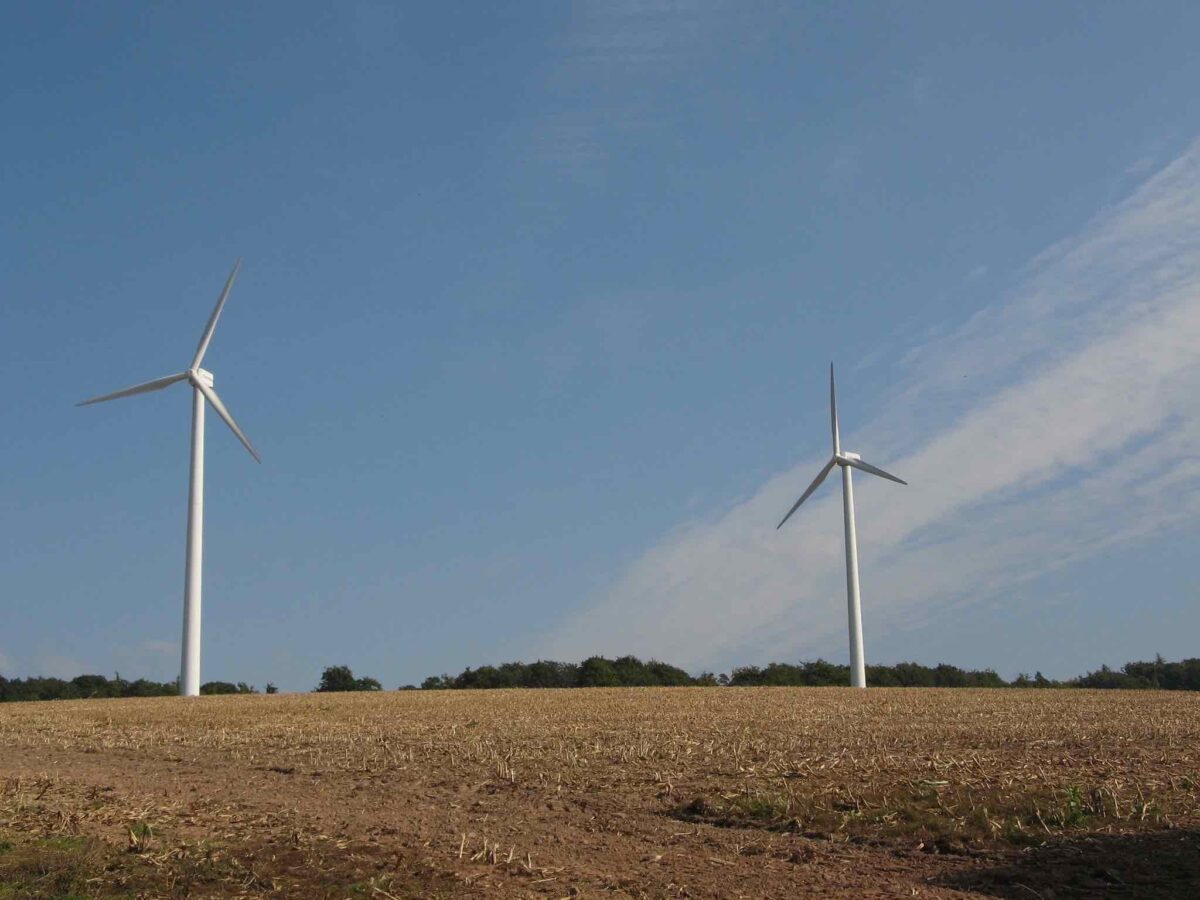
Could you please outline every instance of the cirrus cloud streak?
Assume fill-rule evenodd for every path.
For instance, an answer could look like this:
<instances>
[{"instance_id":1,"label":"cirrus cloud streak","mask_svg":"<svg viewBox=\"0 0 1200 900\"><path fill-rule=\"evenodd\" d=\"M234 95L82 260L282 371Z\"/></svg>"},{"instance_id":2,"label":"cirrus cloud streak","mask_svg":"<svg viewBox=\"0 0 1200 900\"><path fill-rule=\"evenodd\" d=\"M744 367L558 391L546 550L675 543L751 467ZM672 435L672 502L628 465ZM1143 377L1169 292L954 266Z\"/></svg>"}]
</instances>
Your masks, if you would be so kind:
<instances>
[{"instance_id":1,"label":"cirrus cloud streak","mask_svg":"<svg viewBox=\"0 0 1200 900\"><path fill-rule=\"evenodd\" d=\"M920 621L949 606L982 601L1117 544L1150 536L1200 512L1200 183L1199 142L1122 202L1098 215L1078 235L1047 250L1030 264L1017 291L907 355L883 413L862 427L866 448L851 433L846 444L911 481L907 489L859 477L858 503L868 634ZM591 607L562 621L539 649L554 657L577 658L596 652L634 652L700 668L735 659L845 656L840 491L827 489L779 533L773 526L824 461L816 456L767 481L749 498L702 520L683 523L633 565Z\"/></svg>"}]
</instances>

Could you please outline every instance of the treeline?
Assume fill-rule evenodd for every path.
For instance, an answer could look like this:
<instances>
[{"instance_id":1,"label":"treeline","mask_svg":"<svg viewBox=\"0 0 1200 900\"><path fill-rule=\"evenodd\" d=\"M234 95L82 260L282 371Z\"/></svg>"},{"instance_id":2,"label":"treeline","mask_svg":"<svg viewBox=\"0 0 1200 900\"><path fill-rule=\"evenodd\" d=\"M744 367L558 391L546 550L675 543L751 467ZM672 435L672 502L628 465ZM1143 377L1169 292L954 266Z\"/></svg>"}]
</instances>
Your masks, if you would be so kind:
<instances>
[{"instance_id":1,"label":"treeline","mask_svg":"<svg viewBox=\"0 0 1200 900\"><path fill-rule=\"evenodd\" d=\"M677 667L654 660L644 662L633 656L625 656L612 660L595 655L578 664L539 660L533 663L514 662L465 670L457 676L444 675L427 677L420 687L425 690L458 689L614 687L718 685L718 678L708 672L696 677Z\"/></svg>"},{"instance_id":2,"label":"treeline","mask_svg":"<svg viewBox=\"0 0 1200 900\"><path fill-rule=\"evenodd\" d=\"M867 684L873 687L1004 687L1009 685L993 670L966 670L944 663L931 668L917 663L907 662L894 665L870 665L866 667ZM763 668L752 666L735 668L727 681L730 686L847 686L850 682L849 666L835 664L819 660L796 664L772 663Z\"/></svg>"},{"instance_id":3,"label":"treeline","mask_svg":"<svg viewBox=\"0 0 1200 900\"><path fill-rule=\"evenodd\" d=\"M644 662L631 655L612 660L596 655L579 664L543 660L529 664L516 662L465 670L457 676L445 675L427 677L420 687L427 690L453 689L681 686L846 686L850 680L849 667L821 660L793 664L772 663L764 667L750 666L735 668L730 675L706 673L694 676L675 666L654 660ZM936 687L1004 687L1008 684L992 670L974 671L943 664L932 668L915 663L903 663L893 666L867 666L868 684L873 686Z\"/></svg>"},{"instance_id":4,"label":"treeline","mask_svg":"<svg viewBox=\"0 0 1200 900\"><path fill-rule=\"evenodd\" d=\"M1167 662L1160 655L1152 662L1129 662L1119 671L1115 671L1106 666L1072 681L1073 686L1092 688L1191 690L1200 690L1200 658L1187 659L1177 662Z\"/></svg>"},{"instance_id":5,"label":"treeline","mask_svg":"<svg viewBox=\"0 0 1200 900\"><path fill-rule=\"evenodd\" d=\"M631 655L612 660L595 655L577 664L545 660L468 668L456 676L445 674L426 678L419 687L425 690L681 686L847 686L850 668L823 660L738 667L728 675L705 672L694 677L679 667L655 660L645 662ZM1152 662L1129 662L1117 671L1106 666L1068 681L1050 680L1038 672L1006 681L991 669L971 670L943 663L933 667L911 662L867 667L867 683L873 687L940 687L1151 689L1200 691L1200 657L1169 663L1159 656ZM0 676L0 702L73 699L170 696L178 694L177 683L122 679L118 672L112 680L100 675L82 675L70 680L36 677L12 680ZM315 691L381 691L380 681L370 677L356 678L347 665L326 668ZM201 686L201 694L254 694L258 689L243 682L210 681ZM265 693L277 693L275 685L267 683ZM404 685L400 690L416 690L415 685Z\"/></svg>"},{"instance_id":6,"label":"treeline","mask_svg":"<svg viewBox=\"0 0 1200 900\"><path fill-rule=\"evenodd\" d=\"M171 696L179 694L177 681L157 682L145 679L125 680L117 672L112 679L99 675L86 674L67 680L49 677L37 677L10 679L0 676L0 702L105 698L150 697ZM225 694L258 693L256 688L243 682L210 681L201 686L201 694ZM266 693L276 693L275 685L267 684Z\"/></svg>"},{"instance_id":7,"label":"treeline","mask_svg":"<svg viewBox=\"0 0 1200 900\"><path fill-rule=\"evenodd\" d=\"M543 660L529 664L518 662L467 669L455 677L447 674L426 678L421 689L555 688L635 686L847 686L850 682L849 667L820 659L796 664L781 663L734 668L729 675L706 672L694 677L677 667L654 660L645 663L631 655L612 660L596 655L579 664ZM874 687L982 687L1200 690L1200 658L1167 663L1160 655L1152 662L1130 662L1117 671L1106 666L1065 682L1048 679L1038 671L1031 676L1023 672L1009 682L990 669L974 670L943 663L932 667L913 662L867 666L867 684Z\"/></svg>"}]
</instances>

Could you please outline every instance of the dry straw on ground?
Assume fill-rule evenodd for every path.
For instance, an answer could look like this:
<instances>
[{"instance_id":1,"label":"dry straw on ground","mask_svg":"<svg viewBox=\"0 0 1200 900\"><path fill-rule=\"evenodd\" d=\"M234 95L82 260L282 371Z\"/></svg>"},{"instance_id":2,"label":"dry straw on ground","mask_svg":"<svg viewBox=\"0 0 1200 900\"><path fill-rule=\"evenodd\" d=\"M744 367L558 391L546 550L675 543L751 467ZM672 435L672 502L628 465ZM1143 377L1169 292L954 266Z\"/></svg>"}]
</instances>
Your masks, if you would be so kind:
<instances>
[{"instance_id":1,"label":"dry straw on ground","mask_svg":"<svg viewBox=\"0 0 1200 900\"><path fill-rule=\"evenodd\" d=\"M294 864L363 886L382 871L435 893L440 878L458 887L538 896L578 888L645 894L722 895L723 886L739 884L764 896L795 882L798 869L842 872L851 856L883 849L957 857L950 865L1080 836L1156 831L1195 833L1200 795L1200 696L1152 692L682 688L554 691L424 692L65 702L0 706L0 773L9 778L0 800L0 826L99 836L144 858L162 854L164 871L208 848L237 871L240 847L289 848ZM927 887L937 876L936 863L912 862L912 876ZM285 893L291 876L259 874Z\"/></svg>"}]
</instances>

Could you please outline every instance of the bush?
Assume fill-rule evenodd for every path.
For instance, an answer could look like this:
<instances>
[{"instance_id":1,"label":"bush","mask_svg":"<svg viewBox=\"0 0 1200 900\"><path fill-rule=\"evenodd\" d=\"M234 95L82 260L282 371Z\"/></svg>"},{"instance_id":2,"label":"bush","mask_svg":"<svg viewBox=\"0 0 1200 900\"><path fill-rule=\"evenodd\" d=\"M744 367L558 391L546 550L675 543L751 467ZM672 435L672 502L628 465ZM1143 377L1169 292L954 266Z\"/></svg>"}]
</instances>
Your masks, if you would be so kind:
<instances>
[{"instance_id":1,"label":"bush","mask_svg":"<svg viewBox=\"0 0 1200 900\"><path fill-rule=\"evenodd\" d=\"M212 681L201 684L200 693L204 695L252 694L258 691L252 686L248 685L244 682L233 683L220 681Z\"/></svg>"},{"instance_id":2,"label":"bush","mask_svg":"<svg viewBox=\"0 0 1200 900\"><path fill-rule=\"evenodd\" d=\"M382 686L378 680L368 677L356 678L349 666L333 666L325 669L322 675L320 683L314 690L320 692L378 691L382 690Z\"/></svg>"},{"instance_id":3,"label":"bush","mask_svg":"<svg viewBox=\"0 0 1200 900\"><path fill-rule=\"evenodd\" d=\"M611 662L603 657L591 657L580 665L577 682L577 686L584 687L604 687L617 686L621 684L620 676Z\"/></svg>"}]
</instances>

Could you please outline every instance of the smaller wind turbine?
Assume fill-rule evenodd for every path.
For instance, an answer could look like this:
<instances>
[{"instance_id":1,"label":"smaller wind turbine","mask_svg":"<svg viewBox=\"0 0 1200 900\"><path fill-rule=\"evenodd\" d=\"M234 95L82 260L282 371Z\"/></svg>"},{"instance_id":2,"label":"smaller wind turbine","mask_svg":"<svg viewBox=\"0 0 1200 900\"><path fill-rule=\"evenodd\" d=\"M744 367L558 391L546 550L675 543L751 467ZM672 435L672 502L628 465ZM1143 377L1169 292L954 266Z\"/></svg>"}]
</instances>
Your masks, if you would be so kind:
<instances>
[{"instance_id":1,"label":"smaller wind turbine","mask_svg":"<svg viewBox=\"0 0 1200 900\"><path fill-rule=\"evenodd\" d=\"M193 388L190 485L189 491L180 686L180 693L185 696L199 696L200 683L201 619L201 584L203 541L203 521L205 404L210 404L257 462L261 462L260 457L213 389L213 375L200 367L241 264L240 259L234 267L208 321L191 364L186 371L151 381L85 401L76 405L84 406L163 389L178 382L187 381Z\"/></svg>"},{"instance_id":2,"label":"smaller wind turbine","mask_svg":"<svg viewBox=\"0 0 1200 900\"><path fill-rule=\"evenodd\" d=\"M847 591L851 677L851 687L866 688L855 517L851 468L856 468L868 473L905 485L905 481L879 468L867 463L856 453L842 451L840 443L833 364L830 365L830 392L833 456L777 526L777 531L817 489L836 465L842 469Z\"/></svg>"}]
</instances>

